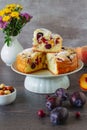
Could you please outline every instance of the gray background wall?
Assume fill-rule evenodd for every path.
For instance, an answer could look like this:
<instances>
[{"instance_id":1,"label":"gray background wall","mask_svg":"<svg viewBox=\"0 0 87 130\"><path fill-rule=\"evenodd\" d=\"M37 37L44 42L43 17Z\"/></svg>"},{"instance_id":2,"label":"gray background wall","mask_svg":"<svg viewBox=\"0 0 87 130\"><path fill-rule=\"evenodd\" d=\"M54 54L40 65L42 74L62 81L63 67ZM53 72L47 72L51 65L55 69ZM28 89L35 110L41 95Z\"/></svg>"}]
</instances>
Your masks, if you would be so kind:
<instances>
[{"instance_id":1,"label":"gray background wall","mask_svg":"<svg viewBox=\"0 0 87 130\"><path fill-rule=\"evenodd\" d=\"M23 46L25 48L32 47L32 43L33 31L38 28L43 27L48 29L55 33L59 33L63 38L63 45L71 46L73 47L87 45L87 0L0 0L0 9L2 9L6 4L13 3L17 3L22 5L24 9L22 10L29 12L33 17L33 18L30 23L27 24L22 30L18 38L20 42ZM4 43L4 35L0 29L0 49L1 49Z\"/></svg>"}]
</instances>

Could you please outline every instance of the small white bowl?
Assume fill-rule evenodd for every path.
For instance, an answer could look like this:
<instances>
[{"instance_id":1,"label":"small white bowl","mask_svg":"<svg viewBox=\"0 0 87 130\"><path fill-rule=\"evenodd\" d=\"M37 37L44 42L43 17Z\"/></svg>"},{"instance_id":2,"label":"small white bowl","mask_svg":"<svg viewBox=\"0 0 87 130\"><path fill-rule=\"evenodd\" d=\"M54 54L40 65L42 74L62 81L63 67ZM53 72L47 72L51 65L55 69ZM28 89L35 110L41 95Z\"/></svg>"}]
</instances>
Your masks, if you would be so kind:
<instances>
[{"instance_id":1,"label":"small white bowl","mask_svg":"<svg viewBox=\"0 0 87 130\"><path fill-rule=\"evenodd\" d=\"M12 101L13 103L16 98L16 89L14 87L14 91L11 93L7 95L0 95L0 105L7 105L12 103Z\"/></svg>"}]
</instances>

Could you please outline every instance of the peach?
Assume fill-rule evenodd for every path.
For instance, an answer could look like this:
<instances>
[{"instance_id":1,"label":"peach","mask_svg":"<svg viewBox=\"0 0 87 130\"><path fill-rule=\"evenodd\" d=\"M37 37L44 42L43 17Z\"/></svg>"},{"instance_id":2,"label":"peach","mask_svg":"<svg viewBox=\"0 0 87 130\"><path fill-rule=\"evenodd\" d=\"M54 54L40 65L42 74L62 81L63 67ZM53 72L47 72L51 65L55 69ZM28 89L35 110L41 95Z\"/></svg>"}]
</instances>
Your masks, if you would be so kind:
<instances>
[{"instance_id":1,"label":"peach","mask_svg":"<svg viewBox=\"0 0 87 130\"><path fill-rule=\"evenodd\" d=\"M86 47L82 47L82 60L87 66L87 45Z\"/></svg>"},{"instance_id":2,"label":"peach","mask_svg":"<svg viewBox=\"0 0 87 130\"><path fill-rule=\"evenodd\" d=\"M80 58L84 63L86 66L87 64L87 46L83 46L81 47L77 47L76 50L79 60Z\"/></svg>"},{"instance_id":3,"label":"peach","mask_svg":"<svg viewBox=\"0 0 87 130\"><path fill-rule=\"evenodd\" d=\"M87 73L85 73L81 75L79 81L79 82L81 89L87 91Z\"/></svg>"}]
</instances>

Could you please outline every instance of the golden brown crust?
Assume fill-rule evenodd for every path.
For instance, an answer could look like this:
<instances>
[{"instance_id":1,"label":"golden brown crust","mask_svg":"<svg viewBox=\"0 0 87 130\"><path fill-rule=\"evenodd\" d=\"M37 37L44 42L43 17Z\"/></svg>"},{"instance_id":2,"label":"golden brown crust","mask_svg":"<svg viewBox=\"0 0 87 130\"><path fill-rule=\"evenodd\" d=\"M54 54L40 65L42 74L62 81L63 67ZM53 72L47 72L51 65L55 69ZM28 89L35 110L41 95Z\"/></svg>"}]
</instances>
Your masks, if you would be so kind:
<instances>
[{"instance_id":1,"label":"golden brown crust","mask_svg":"<svg viewBox=\"0 0 87 130\"><path fill-rule=\"evenodd\" d=\"M57 62L57 66L58 74L68 73L69 72L73 71L78 67L78 63L77 56L76 56L71 60L66 60L61 62Z\"/></svg>"},{"instance_id":2,"label":"golden brown crust","mask_svg":"<svg viewBox=\"0 0 87 130\"><path fill-rule=\"evenodd\" d=\"M17 70L19 70L21 72L26 73L30 73L35 72L42 69L46 68L45 61L45 54L40 52L29 52L29 53L25 51L23 51L23 52L18 54L16 58L16 66Z\"/></svg>"}]
</instances>

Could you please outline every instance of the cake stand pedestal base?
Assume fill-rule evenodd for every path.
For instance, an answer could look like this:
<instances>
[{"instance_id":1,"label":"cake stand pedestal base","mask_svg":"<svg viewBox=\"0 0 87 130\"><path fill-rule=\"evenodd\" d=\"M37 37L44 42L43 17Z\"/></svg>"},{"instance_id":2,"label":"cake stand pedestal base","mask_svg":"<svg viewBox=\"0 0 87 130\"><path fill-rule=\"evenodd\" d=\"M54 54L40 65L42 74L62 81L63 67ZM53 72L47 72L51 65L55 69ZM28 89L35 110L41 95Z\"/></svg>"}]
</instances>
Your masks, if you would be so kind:
<instances>
[{"instance_id":1,"label":"cake stand pedestal base","mask_svg":"<svg viewBox=\"0 0 87 130\"><path fill-rule=\"evenodd\" d=\"M66 89L70 86L70 82L68 76L64 75L66 76L52 77L41 77L37 78L39 77L26 76L24 83L25 88L30 91L35 93L46 94L50 94L55 92L58 88L62 88Z\"/></svg>"}]
</instances>

